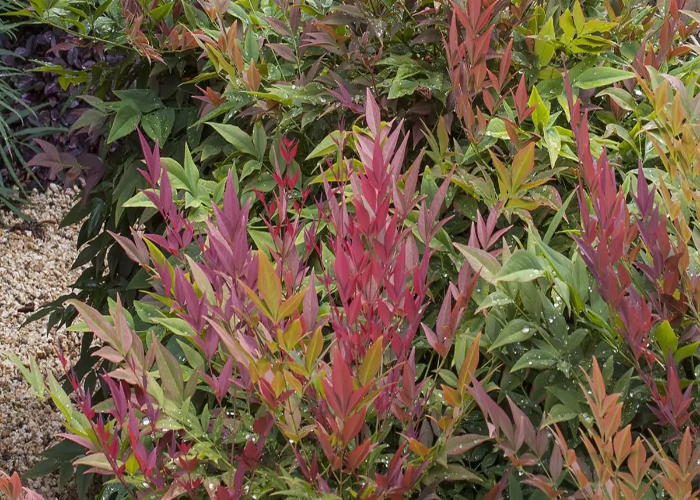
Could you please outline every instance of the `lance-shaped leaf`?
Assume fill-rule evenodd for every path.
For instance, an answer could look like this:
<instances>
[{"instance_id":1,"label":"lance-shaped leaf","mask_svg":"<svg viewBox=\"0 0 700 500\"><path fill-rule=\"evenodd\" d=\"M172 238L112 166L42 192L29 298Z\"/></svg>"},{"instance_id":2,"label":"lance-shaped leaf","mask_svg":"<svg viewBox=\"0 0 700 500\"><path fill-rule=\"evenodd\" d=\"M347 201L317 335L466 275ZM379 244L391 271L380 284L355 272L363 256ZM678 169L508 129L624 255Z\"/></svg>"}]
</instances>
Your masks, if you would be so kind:
<instances>
[{"instance_id":1,"label":"lance-shaped leaf","mask_svg":"<svg viewBox=\"0 0 700 500\"><path fill-rule=\"evenodd\" d=\"M114 326L109 323L97 310L86 304L75 299L67 300L67 303L75 307L82 318L94 334L103 341L111 345L116 349L121 352L121 342L119 336L116 331Z\"/></svg>"},{"instance_id":2,"label":"lance-shaped leaf","mask_svg":"<svg viewBox=\"0 0 700 500\"><path fill-rule=\"evenodd\" d=\"M458 387L461 392L465 392L467 388L466 386L474 375L478 367L479 359L479 352L481 336L481 332L479 332L472 343L468 350L460 370L458 382Z\"/></svg>"},{"instance_id":3,"label":"lance-shaped leaf","mask_svg":"<svg viewBox=\"0 0 700 500\"><path fill-rule=\"evenodd\" d=\"M358 378L361 384L364 385L371 381L375 377L378 372L382 362L383 349L382 342L382 337L379 337L371 346L367 351L360 367L358 374Z\"/></svg>"},{"instance_id":4,"label":"lance-shaped leaf","mask_svg":"<svg viewBox=\"0 0 700 500\"><path fill-rule=\"evenodd\" d=\"M532 171L534 167L534 148L535 144L531 142L517 153L514 157L511 172L512 170L512 186L511 193L515 193L518 191Z\"/></svg>"},{"instance_id":5,"label":"lance-shaped leaf","mask_svg":"<svg viewBox=\"0 0 700 500\"><path fill-rule=\"evenodd\" d=\"M249 156L257 157L257 152L252 138L240 128L236 126L228 124L209 123L224 139L235 147L238 151L251 155Z\"/></svg>"},{"instance_id":6,"label":"lance-shaped leaf","mask_svg":"<svg viewBox=\"0 0 700 500\"><path fill-rule=\"evenodd\" d=\"M304 360L306 369L310 374L323 348L323 336L321 331L321 327L318 327L312 336L307 346Z\"/></svg>"},{"instance_id":7,"label":"lance-shaped leaf","mask_svg":"<svg viewBox=\"0 0 700 500\"><path fill-rule=\"evenodd\" d=\"M156 349L155 354L161 381L167 397L177 403L181 404L184 399L184 383L183 374L179 363L172 353L161 344L153 334L152 338Z\"/></svg>"},{"instance_id":8,"label":"lance-shaped leaf","mask_svg":"<svg viewBox=\"0 0 700 500\"><path fill-rule=\"evenodd\" d=\"M6 352L5 355L16 368L20 370L26 381L29 382L33 390L42 402L44 400L45 386L43 377L33 356L30 357L30 369L26 368L19 358L10 352Z\"/></svg>"},{"instance_id":9,"label":"lance-shaped leaf","mask_svg":"<svg viewBox=\"0 0 700 500\"><path fill-rule=\"evenodd\" d=\"M279 278L274 268L263 252L258 252L258 278L257 283L259 292L274 320L278 319L278 311L280 310L282 295L282 286ZM300 295L299 300L304 298Z\"/></svg>"},{"instance_id":10,"label":"lance-shaped leaf","mask_svg":"<svg viewBox=\"0 0 700 500\"><path fill-rule=\"evenodd\" d=\"M501 271L501 265L491 254L480 249L467 246L462 244L454 243L454 245L465 258L474 271L479 274L481 278L492 284L496 284L496 280L495 276Z\"/></svg>"},{"instance_id":11,"label":"lance-shaped leaf","mask_svg":"<svg viewBox=\"0 0 700 500\"><path fill-rule=\"evenodd\" d=\"M508 259L495 277L496 282L524 282L531 281L541 276L545 273L541 268L541 264L535 255L525 250L516 250Z\"/></svg>"},{"instance_id":12,"label":"lance-shaped leaf","mask_svg":"<svg viewBox=\"0 0 700 500\"><path fill-rule=\"evenodd\" d=\"M606 86L628 79L632 79L636 78L636 73L609 67L597 67L591 68L584 71L574 80L573 85L581 89L591 89Z\"/></svg>"}]
</instances>

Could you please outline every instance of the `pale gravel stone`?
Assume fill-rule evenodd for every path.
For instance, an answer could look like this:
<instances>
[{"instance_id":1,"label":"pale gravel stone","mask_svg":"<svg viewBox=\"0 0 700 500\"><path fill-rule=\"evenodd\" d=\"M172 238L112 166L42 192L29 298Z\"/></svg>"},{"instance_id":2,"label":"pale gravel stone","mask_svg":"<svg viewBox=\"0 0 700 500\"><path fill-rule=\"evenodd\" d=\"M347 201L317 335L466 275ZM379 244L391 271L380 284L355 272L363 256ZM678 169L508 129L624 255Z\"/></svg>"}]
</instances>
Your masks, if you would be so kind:
<instances>
[{"instance_id":1,"label":"pale gravel stone","mask_svg":"<svg viewBox=\"0 0 700 500\"><path fill-rule=\"evenodd\" d=\"M46 333L47 318L20 328L28 314L17 310L31 303L36 308L65 294L80 272L69 270L77 254L76 247L77 227L58 228L58 223L76 201L74 191L65 191L52 184L45 194L33 192L23 210L37 220L43 221L44 239L30 231L9 229L21 221L4 213L0 214L0 321L0 469L10 474L15 471L22 473L42 459L41 452L58 441L56 434L62 431L62 417L48 396L43 403L35 396L19 372L1 353L9 351L18 356L23 362L28 363L30 354L35 357L43 374L53 372L57 379L64 374L54 350L58 345L70 360L75 363L80 346L78 335L64 330ZM33 489L48 499L67 499L76 497L74 482L59 490L57 474L41 478L27 480L25 486Z\"/></svg>"}]
</instances>

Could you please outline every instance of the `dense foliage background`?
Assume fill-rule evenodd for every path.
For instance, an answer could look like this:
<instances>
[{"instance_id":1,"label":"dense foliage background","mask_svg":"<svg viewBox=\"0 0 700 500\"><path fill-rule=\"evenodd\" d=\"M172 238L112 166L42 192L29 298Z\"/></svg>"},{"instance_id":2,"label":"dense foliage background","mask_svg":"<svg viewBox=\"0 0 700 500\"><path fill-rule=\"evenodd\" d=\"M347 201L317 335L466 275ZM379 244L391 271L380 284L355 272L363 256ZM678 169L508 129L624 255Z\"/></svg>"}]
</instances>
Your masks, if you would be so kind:
<instances>
[{"instance_id":1,"label":"dense foliage background","mask_svg":"<svg viewBox=\"0 0 700 500\"><path fill-rule=\"evenodd\" d=\"M696 2L475 0L445 2L237 0L161 1L34 0L11 10L11 18L60 30L68 37L50 51L89 50L94 59L84 68L58 61L39 66L82 102L69 133L91 145L88 152L37 141L40 152L27 162L68 179L86 178L83 196L63 224L81 224L78 293L65 296L38 313L57 323L85 333L80 361L73 367L63 358L67 381L44 380L35 368L14 360L41 399L48 393L65 417L66 441L29 475L75 466L80 486L96 473L104 477L101 498L501 498L695 498L700 464L697 405L700 286L698 279L700 136L698 13ZM0 479L0 489L12 498L24 496L17 478Z\"/></svg>"}]
</instances>

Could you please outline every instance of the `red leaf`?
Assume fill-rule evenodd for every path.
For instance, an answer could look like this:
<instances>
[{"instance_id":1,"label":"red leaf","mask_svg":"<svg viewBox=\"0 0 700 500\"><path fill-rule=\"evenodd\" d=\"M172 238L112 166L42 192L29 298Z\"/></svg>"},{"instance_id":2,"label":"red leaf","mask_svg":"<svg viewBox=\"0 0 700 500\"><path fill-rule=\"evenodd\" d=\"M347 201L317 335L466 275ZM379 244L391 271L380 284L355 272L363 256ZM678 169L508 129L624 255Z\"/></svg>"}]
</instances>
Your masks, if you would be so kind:
<instances>
[{"instance_id":1,"label":"red leaf","mask_svg":"<svg viewBox=\"0 0 700 500\"><path fill-rule=\"evenodd\" d=\"M367 407L363 407L357 412L352 416L348 418L344 425L342 433L343 438L343 442L346 444L350 443L357 435L360 431L363 425L365 420Z\"/></svg>"},{"instance_id":2,"label":"red leaf","mask_svg":"<svg viewBox=\"0 0 700 500\"><path fill-rule=\"evenodd\" d=\"M332 372L333 390L340 404L340 413L339 417L344 420L351 409L349 406L353 391L352 383L353 377L349 368L342 356L337 346L334 350Z\"/></svg>"},{"instance_id":3,"label":"red leaf","mask_svg":"<svg viewBox=\"0 0 700 500\"><path fill-rule=\"evenodd\" d=\"M362 464L368 455L370 451L371 442L369 438L360 445L353 450L348 456L348 465L351 470L355 470L358 466Z\"/></svg>"},{"instance_id":4,"label":"red leaf","mask_svg":"<svg viewBox=\"0 0 700 500\"><path fill-rule=\"evenodd\" d=\"M281 57L287 61L292 62L296 62L296 56L292 48L285 44L275 43L269 43L268 46L276 53Z\"/></svg>"},{"instance_id":5,"label":"red leaf","mask_svg":"<svg viewBox=\"0 0 700 500\"><path fill-rule=\"evenodd\" d=\"M369 88L366 89L366 99L367 103L365 109L366 120L369 128L373 135L377 138L381 127L381 117L379 107Z\"/></svg>"}]
</instances>

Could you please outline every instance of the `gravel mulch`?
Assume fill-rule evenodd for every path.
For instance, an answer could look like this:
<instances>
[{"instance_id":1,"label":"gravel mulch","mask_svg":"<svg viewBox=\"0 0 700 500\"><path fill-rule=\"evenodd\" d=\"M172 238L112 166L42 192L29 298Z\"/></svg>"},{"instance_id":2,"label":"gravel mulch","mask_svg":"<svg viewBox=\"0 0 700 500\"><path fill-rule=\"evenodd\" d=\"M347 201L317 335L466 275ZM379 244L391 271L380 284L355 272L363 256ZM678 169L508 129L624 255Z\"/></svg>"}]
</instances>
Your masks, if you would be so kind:
<instances>
[{"instance_id":1,"label":"gravel mulch","mask_svg":"<svg viewBox=\"0 0 700 500\"><path fill-rule=\"evenodd\" d=\"M24 320L31 311L65 293L77 277L78 271L69 270L77 254L75 246L77 227L58 228L58 223L75 202L75 192L50 185L45 194L33 192L24 208L25 212L41 224L28 225L6 213L1 214L0 233L0 469L10 474L15 471L21 474L42 459L41 452L58 441L55 435L61 431L61 415L47 396L43 403L39 401L21 375L2 353L10 351L27 364L30 354L35 357L44 376L51 371L58 379L63 373L55 353L55 347L57 342L69 358L75 362L80 340L76 334L64 331L47 333L45 319L20 328ZM48 499L75 497L74 487L59 489L58 475L50 475L42 478L27 480L25 486L30 487Z\"/></svg>"}]
</instances>

